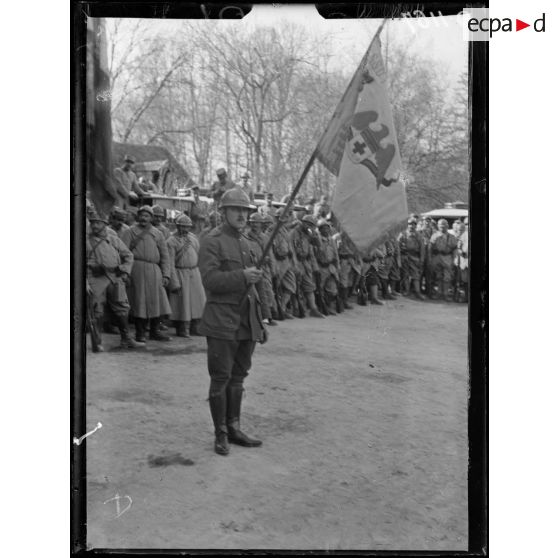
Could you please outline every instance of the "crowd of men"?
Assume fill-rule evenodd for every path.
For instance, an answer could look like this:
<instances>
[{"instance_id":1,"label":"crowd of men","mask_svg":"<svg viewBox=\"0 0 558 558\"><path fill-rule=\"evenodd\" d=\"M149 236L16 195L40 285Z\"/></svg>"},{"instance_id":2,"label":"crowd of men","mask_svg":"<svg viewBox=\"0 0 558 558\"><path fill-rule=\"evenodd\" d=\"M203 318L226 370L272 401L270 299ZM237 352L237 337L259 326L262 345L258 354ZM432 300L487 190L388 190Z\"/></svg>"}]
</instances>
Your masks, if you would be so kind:
<instances>
[{"instance_id":1,"label":"crowd of men","mask_svg":"<svg viewBox=\"0 0 558 558\"><path fill-rule=\"evenodd\" d=\"M145 347L146 340L169 341L169 328L174 327L178 337L196 336L206 300L206 294L198 266L200 243L212 231L220 227L222 219L221 199L225 192L232 190L248 201L250 212L243 234L250 247L250 264L259 266L263 273L256 285L264 323L273 326L279 321L306 317L323 318L353 309L352 303L381 305L400 296L459 301L466 302L468 289L468 221L455 220L450 230L447 221L410 215L406 231L389 237L366 255L359 254L348 237L340 228L325 196L319 200L297 205L287 213L273 204L273 193L266 194L266 203L258 207L254 206L254 194L248 185L249 174L243 175L240 187L230 180L225 169L217 170L217 180L211 188L212 205L200 199L198 187L194 186L192 207L172 223L167 222L165 211L159 205L135 207L128 204L139 182L132 170L133 160L127 156L124 166L115 172L120 181L119 192L122 196L108 218L99 215L89 206L87 244L87 278L96 329L121 334L121 348ZM135 340L127 331L131 322L135 327ZM271 233L275 226L279 228L268 248Z\"/></svg>"}]
</instances>

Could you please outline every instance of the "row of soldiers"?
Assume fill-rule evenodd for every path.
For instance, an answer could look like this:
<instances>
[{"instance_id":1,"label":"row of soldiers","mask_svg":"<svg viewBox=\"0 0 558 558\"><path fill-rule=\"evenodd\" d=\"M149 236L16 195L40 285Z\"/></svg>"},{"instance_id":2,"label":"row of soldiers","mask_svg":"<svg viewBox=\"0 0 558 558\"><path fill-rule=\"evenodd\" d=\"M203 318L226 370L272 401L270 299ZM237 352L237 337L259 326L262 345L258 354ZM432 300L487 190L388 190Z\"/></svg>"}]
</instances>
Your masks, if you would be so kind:
<instances>
[{"instance_id":1,"label":"row of soldiers","mask_svg":"<svg viewBox=\"0 0 558 558\"><path fill-rule=\"evenodd\" d=\"M466 223L458 223L451 232L444 218L437 223L430 219L418 220L418 216L411 216L406 231L390 238L365 256L359 255L347 235L340 231L333 216L317 218L306 209L288 213L274 208L266 212L252 211L244 234L250 245L250 264L260 266L264 276L256 285L265 324L276 325L276 321L307 316L322 318L353 308L348 300L354 296L359 304L384 304L380 299L388 300L413 292L417 298L424 299L423 290L431 299L438 295L447 298L452 285L455 301L463 290L466 297L468 251ZM197 229L191 217L185 213L176 219L173 234L165 222L165 211L159 206L143 206L136 212L114 208L108 220L91 211L87 242L87 274L96 325L108 331L120 330L122 348L137 348L145 345L147 333L152 340L167 341L169 320L175 328L178 337L194 335L205 304L205 294L198 267L200 240L221 224L220 211L210 212ZM254 210L248 197L240 188L229 191L228 202ZM135 341L128 333L129 313L133 318L136 332ZM279 227L270 247L262 258L274 226Z\"/></svg>"}]
</instances>

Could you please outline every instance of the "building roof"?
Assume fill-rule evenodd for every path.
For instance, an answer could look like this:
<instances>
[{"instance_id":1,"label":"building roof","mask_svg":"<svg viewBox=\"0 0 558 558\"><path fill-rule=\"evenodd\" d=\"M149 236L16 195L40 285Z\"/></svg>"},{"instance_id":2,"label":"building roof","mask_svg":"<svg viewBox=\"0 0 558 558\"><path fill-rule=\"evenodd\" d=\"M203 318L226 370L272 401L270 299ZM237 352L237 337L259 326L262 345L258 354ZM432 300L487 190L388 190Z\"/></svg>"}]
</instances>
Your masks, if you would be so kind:
<instances>
[{"instance_id":1,"label":"building roof","mask_svg":"<svg viewBox=\"0 0 558 558\"><path fill-rule=\"evenodd\" d=\"M113 164L115 167L121 165L125 155L133 156L140 169L145 163L162 162L167 160L175 176L185 183L186 186L193 182L189 174L168 150L162 146L152 145L142 145L113 142L112 149ZM151 165L145 165L147 168Z\"/></svg>"}]
</instances>

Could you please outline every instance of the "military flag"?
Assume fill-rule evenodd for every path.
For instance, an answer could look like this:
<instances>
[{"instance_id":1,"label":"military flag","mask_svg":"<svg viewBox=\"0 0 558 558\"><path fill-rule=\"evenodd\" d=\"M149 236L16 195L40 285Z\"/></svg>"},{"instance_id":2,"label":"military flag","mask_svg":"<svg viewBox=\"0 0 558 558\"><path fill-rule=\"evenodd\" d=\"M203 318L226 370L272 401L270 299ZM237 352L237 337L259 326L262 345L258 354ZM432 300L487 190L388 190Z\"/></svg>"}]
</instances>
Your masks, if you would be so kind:
<instances>
[{"instance_id":1,"label":"military flag","mask_svg":"<svg viewBox=\"0 0 558 558\"><path fill-rule=\"evenodd\" d=\"M105 29L103 19L87 17L86 98L86 136L87 168L86 173L87 187L91 200L100 214L106 215L118 198L112 181L112 158L111 154L112 142L110 87Z\"/></svg>"},{"instance_id":2,"label":"military flag","mask_svg":"<svg viewBox=\"0 0 558 558\"><path fill-rule=\"evenodd\" d=\"M408 214L405 186L401 180L402 165L394 126L393 117L386 89L386 73L381 54L381 46L378 31L350 83L317 147L317 157L337 178L333 201L333 212L343 228L360 251L365 253L384 241L389 234L401 229L406 221Z\"/></svg>"}]
</instances>

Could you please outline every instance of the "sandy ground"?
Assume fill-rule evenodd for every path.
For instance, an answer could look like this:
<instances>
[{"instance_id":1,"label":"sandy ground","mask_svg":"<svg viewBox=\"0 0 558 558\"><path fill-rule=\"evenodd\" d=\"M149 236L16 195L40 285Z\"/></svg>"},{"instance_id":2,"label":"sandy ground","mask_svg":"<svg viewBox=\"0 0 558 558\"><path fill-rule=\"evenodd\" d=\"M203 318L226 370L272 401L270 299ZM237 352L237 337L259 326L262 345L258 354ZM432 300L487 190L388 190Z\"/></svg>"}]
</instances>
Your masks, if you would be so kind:
<instances>
[{"instance_id":1,"label":"sandy ground","mask_svg":"<svg viewBox=\"0 0 558 558\"><path fill-rule=\"evenodd\" d=\"M272 329L268 345L257 345L251 372L247 380L242 422L245 431L264 440L262 448L232 447L229 457L214 454L212 428L207 401L208 384L204 338L174 339L170 343L148 342L147 350L130 352L109 349L118 344L118 336L104 335L106 353L87 354L87 430L102 422L102 428L87 438L88 544L93 548L284 549L467 550L467 409L468 387L467 352L467 306L460 304L399 299L380 307L361 307L324 320L308 318L287 321Z\"/></svg>"}]
</instances>

